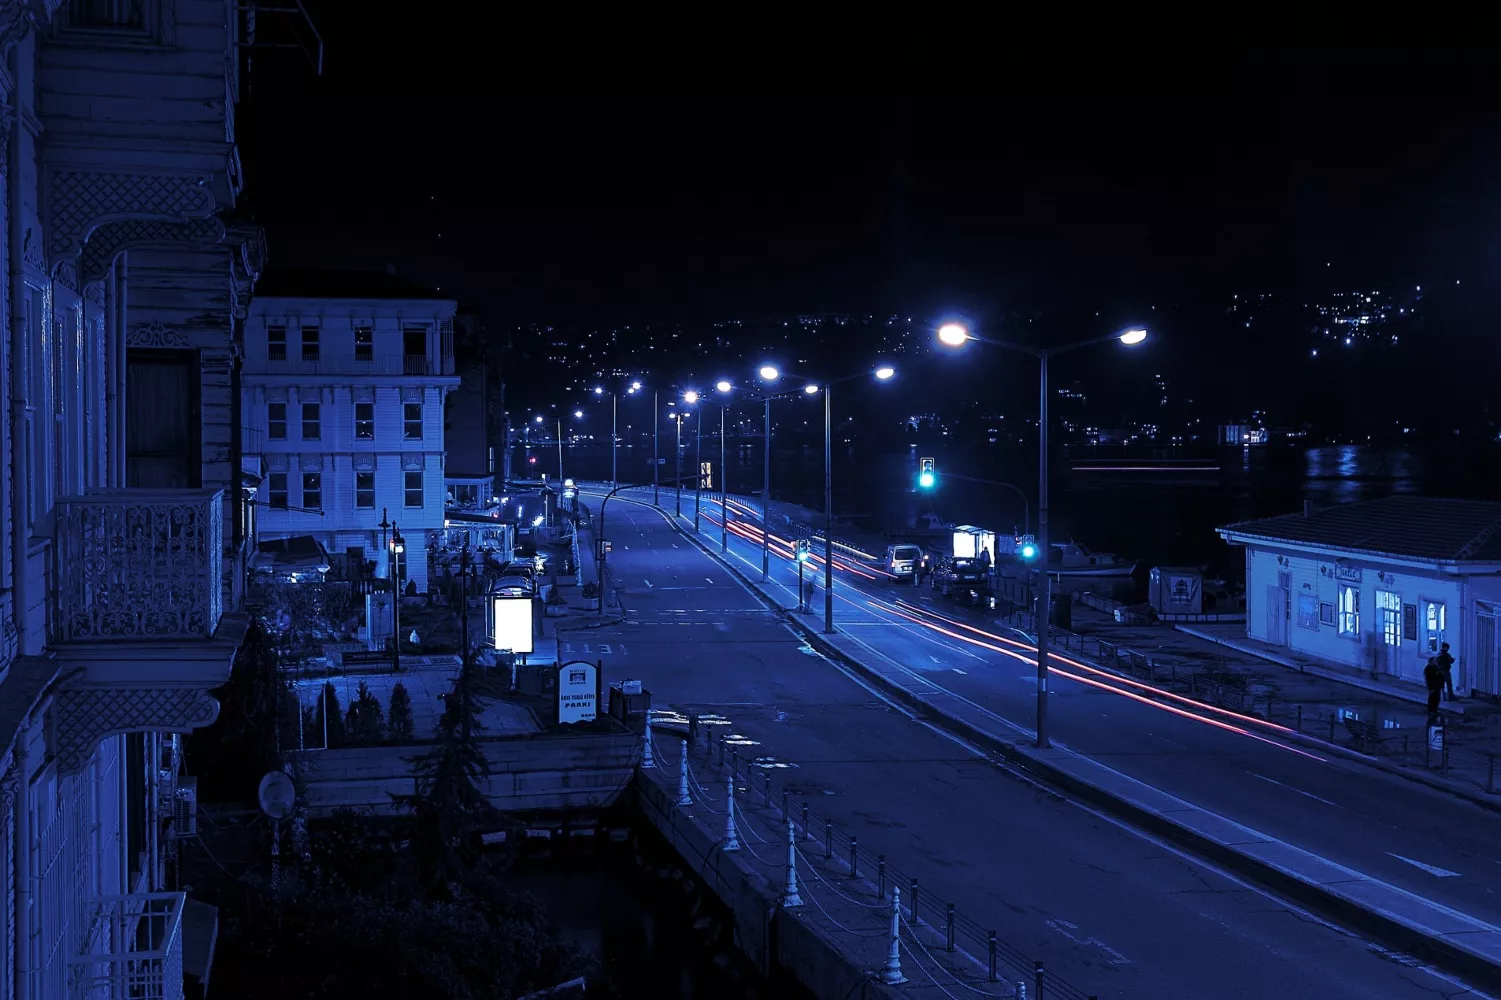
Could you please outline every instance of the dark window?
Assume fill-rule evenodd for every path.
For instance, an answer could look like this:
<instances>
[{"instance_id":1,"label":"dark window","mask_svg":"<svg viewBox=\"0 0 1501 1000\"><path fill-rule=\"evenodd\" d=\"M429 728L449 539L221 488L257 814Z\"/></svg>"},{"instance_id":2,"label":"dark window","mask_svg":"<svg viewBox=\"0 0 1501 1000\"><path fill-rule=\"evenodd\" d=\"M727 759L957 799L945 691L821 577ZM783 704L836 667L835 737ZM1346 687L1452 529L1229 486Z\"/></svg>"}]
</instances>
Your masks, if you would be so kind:
<instances>
[{"instance_id":1,"label":"dark window","mask_svg":"<svg viewBox=\"0 0 1501 1000\"><path fill-rule=\"evenodd\" d=\"M267 415L268 437L272 440L287 440L287 404L283 402L267 403Z\"/></svg>"},{"instance_id":2,"label":"dark window","mask_svg":"<svg viewBox=\"0 0 1501 1000\"><path fill-rule=\"evenodd\" d=\"M68 23L72 27L141 29L145 27L144 11L141 0L70 0L68 8Z\"/></svg>"},{"instance_id":3,"label":"dark window","mask_svg":"<svg viewBox=\"0 0 1501 1000\"><path fill-rule=\"evenodd\" d=\"M302 403L302 430L301 435L303 440L321 440L321 409L319 403Z\"/></svg>"},{"instance_id":4,"label":"dark window","mask_svg":"<svg viewBox=\"0 0 1501 1000\"><path fill-rule=\"evenodd\" d=\"M368 362L373 360L373 328L368 325L357 325L354 330L354 356L356 361Z\"/></svg>"},{"instance_id":5,"label":"dark window","mask_svg":"<svg viewBox=\"0 0 1501 1000\"><path fill-rule=\"evenodd\" d=\"M319 343L320 329L316 326L302 326L301 331L301 359L305 362L318 362L320 354Z\"/></svg>"},{"instance_id":6,"label":"dark window","mask_svg":"<svg viewBox=\"0 0 1501 1000\"><path fill-rule=\"evenodd\" d=\"M313 472L304 472L302 479L302 506L311 510L322 510L321 484L321 473Z\"/></svg>"},{"instance_id":7,"label":"dark window","mask_svg":"<svg viewBox=\"0 0 1501 1000\"><path fill-rule=\"evenodd\" d=\"M375 436L374 404L369 402L355 404L355 438L365 440L373 440Z\"/></svg>"},{"instance_id":8,"label":"dark window","mask_svg":"<svg viewBox=\"0 0 1501 1000\"><path fill-rule=\"evenodd\" d=\"M270 473L268 477L269 507L285 510L288 506L288 482L286 473Z\"/></svg>"},{"instance_id":9,"label":"dark window","mask_svg":"<svg viewBox=\"0 0 1501 1000\"><path fill-rule=\"evenodd\" d=\"M365 472L357 472L355 477L356 507L364 509L373 509L375 505L375 472L367 471Z\"/></svg>"},{"instance_id":10,"label":"dark window","mask_svg":"<svg viewBox=\"0 0 1501 1000\"><path fill-rule=\"evenodd\" d=\"M283 325L267 326L267 360L272 361L285 361L287 357L287 328Z\"/></svg>"},{"instance_id":11,"label":"dark window","mask_svg":"<svg viewBox=\"0 0 1501 1000\"><path fill-rule=\"evenodd\" d=\"M135 879L142 870L141 857L147 848L146 796L147 792L145 733L127 733L125 742L126 791L124 805L125 816L127 865L131 875L130 883L134 885Z\"/></svg>"},{"instance_id":12,"label":"dark window","mask_svg":"<svg viewBox=\"0 0 1501 1000\"><path fill-rule=\"evenodd\" d=\"M421 508L424 504L423 471L405 471L404 476L404 506L410 508Z\"/></svg>"},{"instance_id":13,"label":"dark window","mask_svg":"<svg viewBox=\"0 0 1501 1000\"><path fill-rule=\"evenodd\" d=\"M427 361L427 337L428 331L426 327L403 329L404 374L426 374L428 370Z\"/></svg>"},{"instance_id":14,"label":"dark window","mask_svg":"<svg viewBox=\"0 0 1501 1000\"><path fill-rule=\"evenodd\" d=\"M189 489L201 486L203 460L200 439L199 387L202 378L198 351L184 350L130 349L127 353L126 380L126 486L137 488Z\"/></svg>"},{"instance_id":15,"label":"dark window","mask_svg":"<svg viewBox=\"0 0 1501 1000\"><path fill-rule=\"evenodd\" d=\"M410 440L419 440L423 438L422 415L422 403L404 403L404 438Z\"/></svg>"}]
</instances>

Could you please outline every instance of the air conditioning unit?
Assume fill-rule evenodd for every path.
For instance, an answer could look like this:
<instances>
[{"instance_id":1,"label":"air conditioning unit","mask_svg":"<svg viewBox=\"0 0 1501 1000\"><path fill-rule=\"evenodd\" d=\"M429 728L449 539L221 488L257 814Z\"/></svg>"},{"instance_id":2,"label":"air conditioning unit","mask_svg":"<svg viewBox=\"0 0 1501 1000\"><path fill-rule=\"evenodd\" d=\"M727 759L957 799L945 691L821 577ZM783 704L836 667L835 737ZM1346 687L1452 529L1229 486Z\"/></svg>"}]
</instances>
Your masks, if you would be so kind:
<instances>
[{"instance_id":1,"label":"air conditioning unit","mask_svg":"<svg viewBox=\"0 0 1501 1000\"><path fill-rule=\"evenodd\" d=\"M173 835L178 838L192 837L197 835L197 777L184 777L179 780L173 799L172 824Z\"/></svg>"},{"instance_id":2,"label":"air conditioning unit","mask_svg":"<svg viewBox=\"0 0 1501 1000\"><path fill-rule=\"evenodd\" d=\"M174 799L177 786L177 777L175 771L162 768L157 771L156 794L156 807L159 815L168 815L174 808Z\"/></svg>"}]
</instances>

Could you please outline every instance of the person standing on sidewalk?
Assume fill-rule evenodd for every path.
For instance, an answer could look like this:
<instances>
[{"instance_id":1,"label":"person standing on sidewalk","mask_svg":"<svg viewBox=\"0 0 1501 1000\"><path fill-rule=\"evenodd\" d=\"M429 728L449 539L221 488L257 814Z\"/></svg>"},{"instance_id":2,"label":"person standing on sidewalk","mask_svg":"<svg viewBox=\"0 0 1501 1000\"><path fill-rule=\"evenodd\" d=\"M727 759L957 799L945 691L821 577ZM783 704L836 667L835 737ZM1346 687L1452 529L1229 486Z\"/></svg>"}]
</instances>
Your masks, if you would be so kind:
<instances>
[{"instance_id":1,"label":"person standing on sidewalk","mask_svg":"<svg viewBox=\"0 0 1501 1000\"><path fill-rule=\"evenodd\" d=\"M1444 688L1444 674L1439 665L1437 656L1429 658L1424 668L1423 674L1427 692L1427 702L1428 724L1431 727L1438 724L1439 705Z\"/></svg>"},{"instance_id":2,"label":"person standing on sidewalk","mask_svg":"<svg viewBox=\"0 0 1501 1000\"><path fill-rule=\"evenodd\" d=\"M1453 684L1452 669L1456 661L1450 652L1450 645L1446 642L1442 642L1438 656L1435 660L1443 690L1450 701L1456 698Z\"/></svg>"}]
</instances>

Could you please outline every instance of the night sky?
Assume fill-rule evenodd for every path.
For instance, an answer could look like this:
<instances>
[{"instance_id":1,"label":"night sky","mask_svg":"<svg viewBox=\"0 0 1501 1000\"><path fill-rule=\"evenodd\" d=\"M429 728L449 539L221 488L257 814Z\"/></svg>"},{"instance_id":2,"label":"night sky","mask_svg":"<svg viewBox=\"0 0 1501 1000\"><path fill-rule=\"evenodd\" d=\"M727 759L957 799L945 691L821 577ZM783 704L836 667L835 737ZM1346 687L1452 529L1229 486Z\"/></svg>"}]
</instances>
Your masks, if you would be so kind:
<instances>
[{"instance_id":1,"label":"night sky","mask_svg":"<svg viewBox=\"0 0 1501 1000\"><path fill-rule=\"evenodd\" d=\"M274 265L386 268L453 293L502 322L614 322L758 317L794 310L942 314L955 310L992 322L1017 312L1092 313L1131 322L1151 306L1193 295L1483 277L1494 270L1501 209L1496 190L1501 133L1496 112L1396 86L1402 67L1388 67L1386 95L1292 57L1207 68L1130 96L1100 97L1116 86L1024 80L989 97L624 97L629 71L592 67L587 79L597 96L562 97L548 91L574 77L567 65L505 68L488 35L469 44L447 19L363 17L357 4L310 4L328 47L322 79L288 62L258 61L241 121L250 206L268 231Z\"/></svg>"}]
</instances>

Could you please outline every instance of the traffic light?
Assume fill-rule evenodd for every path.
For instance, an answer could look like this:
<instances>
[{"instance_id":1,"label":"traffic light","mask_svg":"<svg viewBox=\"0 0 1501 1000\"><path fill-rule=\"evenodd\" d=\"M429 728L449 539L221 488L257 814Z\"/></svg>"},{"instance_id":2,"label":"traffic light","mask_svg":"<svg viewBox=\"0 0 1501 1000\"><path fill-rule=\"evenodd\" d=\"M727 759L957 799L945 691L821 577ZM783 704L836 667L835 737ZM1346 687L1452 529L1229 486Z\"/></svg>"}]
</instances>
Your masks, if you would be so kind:
<instances>
[{"instance_id":1,"label":"traffic light","mask_svg":"<svg viewBox=\"0 0 1501 1000\"><path fill-rule=\"evenodd\" d=\"M923 489L933 489L936 485L935 459L929 457L920 458L920 469L918 477L918 486Z\"/></svg>"},{"instance_id":2,"label":"traffic light","mask_svg":"<svg viewBox=\"0 0 1501 1000\"><path fill-rule=\"evenodd\" d=\"M798 562L807 562L810 554L808 539L797 539L795 547L795 557Z\"/></svg>"},{"instance_id":3,"label":"traffic light","mask_svg":"<svg viewBox=\"0 0 1501 1000\"><path fill-rule=\"evenodd\" d=\"M1021 559L1028 561L1034 560L1038 554L1038 548L1036 542L1035 537L1031 535L1024 535L1017 540L1016 553Z\"/></svg>"}]
</instances>

